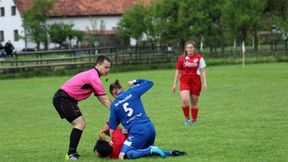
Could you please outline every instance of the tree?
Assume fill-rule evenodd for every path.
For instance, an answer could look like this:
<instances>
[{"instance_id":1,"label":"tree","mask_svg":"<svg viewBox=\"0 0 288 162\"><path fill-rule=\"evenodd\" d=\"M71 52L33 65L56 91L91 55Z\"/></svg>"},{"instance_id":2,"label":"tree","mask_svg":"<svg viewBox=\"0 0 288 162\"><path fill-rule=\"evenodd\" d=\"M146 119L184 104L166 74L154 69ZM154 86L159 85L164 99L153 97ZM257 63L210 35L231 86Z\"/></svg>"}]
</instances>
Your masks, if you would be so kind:
<instances>
[{"instance_id":1,"label":"tree","mask_svg":"<svg viewBox=\"0 0 288 162\"><path fill-rule=\"evenodd\" d=\"M267 4L264 12L268 13L273 16L278 16L283 18L286 19L288 18L288 1L286 0L267 0Z\"/></svg>"},{"instance_id":2,"label":"tree","mask_svg":"<svg viewBox=\"0 0 288 162\"><path fill-rule=\"evenodd\" d=\"M214 1L208 0L203 0L199 3L201 3L201 10L204 11L204 17L202 20L201 24L205 24L202 27L202 35L204 39L206 46L210 47L210 51L211 53L216 52L217 47L220 45L222 49L222 51L224 51L225 41L222 23L221 19L222 13L221 8L222 10L223 5L223 1L221 0L212 0Z\"/></svg>"},{"instance_id":3,"label":"tree","mask_svg":"<svg viewBox=\"0 0 288 162\"><path fill-rule=\"evenodd\" d=\"M253 17L251 21L251 28L250 32L253 37L254 43L254 50L257 51L258 51L258 32L262 24L261 23L263 18L263 14L265 10L267 4L266 0L252 0L254 1L250 1L251 9L250 7L251 11L250 14L254 16Z\"/></svg>"},{"instance_id":4,"label":"tree","mask_svg":"<svg viewBox=\"0 0 288 162\"><path fill-rule=\"evenodd\" d=\"M77 41L77 45L78 47L78 43L82 41L84 37L84 33L82 31L78 30L72 30L72 32L70 36L69 36L71 40L73 37L76 37L78 42Z\"/></svg>"},{"instance_id":5,"label":"tree","mask_svg":"<svg viewBox=\"0 0 288 162\"><path fill-rule=\"evenodd\" d=\"M178 40L177 35L178 35L176 29L177 22L178 12L180 5L179 1L175 0L168 1L162 0L164 1L160 1L154 4L153 10L154 18L153 23L154 31L156 31L156 35L159 37L159 41L162 43L175 43L175 40Z\"/></svg>"},{"instance_id":6,"label":"tree","mask_svg":"<svg viewBox=\"0 0 288 162\"><path fill-rule=\"evenodd\" d=\"M93 47L97 40L98 39L94 36L95 34L95 30L96 32L98 28L97 27L97 20L95 19L90 18L91 27L87 26L86 25L87 34L88 32L87 36L88 44L90 47Z\"/></svg>"},{"instance_id":7,"label":"tree","mask_svg":"<svg viewBox=\"0 0 288 162\"><path fill-rule=\"evenodd\" d=\"M119 23L120 28L118 34L119 38L123 38L128 39L132 37L136 39L140 39L143 33L148 35L148 40L154 42L158 42L175 46L183 49L184 44L187 40L192 39L199 42L203 37L212 52L220 45L223 51L226 44L225 38L234 39L234 44L236 48L236 40L245 42L249 36L253 37L255 41L254 46L256 51L258 48L258 31L263 28L263 18L266 19L263 15L267 9L267 1L270 3L277 0L215 0L214 1L208 0L154 0L148 7L136 6L123 15L123 19ZM287 7L281 7L281 5L276 5L271 9L280 8L280 11L276 12L280 15L287 15ZM286 6L287 6L287 2L284 0L279 0Z\"/></svg>"},{"instance_id":8,"label":"tree","mask_svg":"<svg viewBox=\"0 0 288 162\"><path fill-rule=\"evenodd\" d=\"M119 27L117 34L118 38L125 40L130 37L136 39L137 41L136 47L144 33L145 34L147 35L147 27L145 23L145 16L147 13L145 8L143 4L137 4L134 6L128 11L124 14L121 20L118 25Z\"/></svg>"},{"instance_id":9,"label":"tree","mask_svg":"<svg viewBox=\"0 0 288 162\"><path fill-rule=\"evenodd\" d=\"M180 6L178 14L177 23L178 23L176 31L177 30L180 38L181 46L179 47L183 48L184 46L184 42L191 39L197 41L195 42L200 42L200 40L203 35L206 31L206 27L211 25L211 21L207 20L207 16L205 12L202 7L202 0L187 0L183 1L180 1Z\"/></svg>"},{"instance_id":10,"label":"tree","mask_svg":"<svg viewBox=\"0 0 288 162\"><path fill-rule=\"evenodd\" d=\"M196 39L200 37L203 30L204 12L200 8L200 0L185 0L181 1L175 0L154 0L149 7L145 7L142 5L137 5L123 15L123 19L120 21L119 25L118 36L123 39L130 37L134 38L138 40L142 37L143 33L147 35L149 40L153 42L158 41L161 43L175 45L179 47L183 48L185 42L189 39Z\"/></svg>"},{"instance_id":11,"label":"tree","mask_svg":"<svg viewBox=\"0 0 288 162\"><path fill-rule=\"evenodd\" d=\"M276 33L281 35L282 40L286 41L285 42L285 49L287 53L288 47L288 19L284 19L286 18L284 17L275 16L274 18L275 30Z\"/></svg>"},{"instance_id":12,"label":"tree","mask_svg":"<svg viewBox=\"0 0 288 162\"><path fill-rule=\"evenodd\" d=\"M51 42L52 42L60 44L61 47L63 47L65 42L68 37L70 41L73 37L73 24L57 23L50 25L49 35L50 37Z\"/></svg>"},{"instance_id":13,"label":"tree","mask_svg":"<svg viewBox=\"0 0 288 162\"><path fill-rule=\"evenodd\" d=\"M39 51L40 47L40 44L43 43L45 47L46 51L48 48L48 26L46 20L47 22L48 17L47 13L54 7L55 0L34 0L31 8L27 10L24 14L23 26L25 30L25 37L29 38L37 44L37 48Z\"/></svg>"},{"instance_id":14,"label":"tree","mask_svg":"<svg viewBox=\"0 0 288 162\"><path fill-rule=\"evenodd\" d=\"M260 25L260 21L265 8L266 2L262 0L237 0L231 1L227 0L224 5L223 7L222 14L223 12L222 20L227 30L231 32L235 40L240 40L241 42L245 42L249 33L253 33L254 37L257 38L257 31Z\"/></svg>"}]
</instances>

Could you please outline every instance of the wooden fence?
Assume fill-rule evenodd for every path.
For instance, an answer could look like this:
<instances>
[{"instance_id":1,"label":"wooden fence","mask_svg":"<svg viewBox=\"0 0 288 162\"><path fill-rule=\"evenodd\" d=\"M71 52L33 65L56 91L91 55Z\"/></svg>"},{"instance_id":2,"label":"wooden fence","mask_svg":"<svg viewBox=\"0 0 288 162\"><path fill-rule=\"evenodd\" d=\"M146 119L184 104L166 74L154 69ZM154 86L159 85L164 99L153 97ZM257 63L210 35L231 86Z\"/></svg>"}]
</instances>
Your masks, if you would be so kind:
<instances>
[{"instance_id":1,"label":"wooden fence","mask_svg":"<svg viewBox=\"0 0 288 162\"><path fill-rule=\"evenodd\" d=\"M62 50L41 51L33 52L24 52L15 54L13 57L6 57L0 61L0 73L14 73L33 70L34 69L48 69L53 70L59 68L66 68L73 69L81 67L94 67L97 56L104 55L110 57L114 66L123 65L154 65L176 63L178 57L180 53L179 51L170 50L166 47L161 46L159 47L149 47L127 48L90 48L84 49ZM241 49L235 49L231 50L227 50L223 52L209 53L204 51L203 54L206 61L211 64L224 64L228 62L234 64L241 63L242 58ZM247 49L246 54L247 60L254 62L267 62L272 59L288 60L287 50L280 50L263 49L256 52L251 49Z\"/></svg>"},{"instance_id":2,"label":"wooden fence","mask_svg":"<svg viewBox=\"0 0 288 162\"><path fill-rule=\"evenodd\" d=\"M168 51L166 47L142 47L140 48L92 48L82 49L64 50L58 51L54 50L50 51L26 52L17 53L12 57L7 57L0 61L0 73L6 73L28 71L30 70L43 68L45 69L68 68L87 67L91 67L95 65L95 61L98 55L105 55L111 58L113 65L128 65L151 64L157 64L161 63L174 62L177 60L178 56L174 51Z\"/></svg>"}]
</instances>

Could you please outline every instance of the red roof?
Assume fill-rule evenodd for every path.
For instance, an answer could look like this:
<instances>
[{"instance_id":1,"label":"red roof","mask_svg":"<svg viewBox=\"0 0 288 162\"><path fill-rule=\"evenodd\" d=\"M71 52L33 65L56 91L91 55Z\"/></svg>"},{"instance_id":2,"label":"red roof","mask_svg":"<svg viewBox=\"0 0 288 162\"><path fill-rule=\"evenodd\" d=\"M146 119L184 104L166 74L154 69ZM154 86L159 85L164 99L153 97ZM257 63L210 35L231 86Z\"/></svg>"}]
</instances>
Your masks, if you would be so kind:
<instances>
[{"instance_id":1,"label":"red roof","mask_svg":"<svg viewBox=\"0 0 288 162\"><path fill-rule=\"evenodd\" d=\"M20 13L22 15L24 11L26 11L31 5L32 7L32 0L14 0L14 2Z\"/></svg>"},{"instance_id":2,"label":"red roof","mask_svg":"<svg viewBox=\"0 0 288 162\"><path fill-rule=\"evenodd\" d=\"M54 10L49 13L49 16L57 16L55 17L62 16L80 16L109 15L120 15L122 14L135 4L140 3L147 5L149 4L150 0L56 0ZM17 7L21 14L32 6L32 1L34 0L14 0L15 3Z\"/></svg>"}]
</instances>

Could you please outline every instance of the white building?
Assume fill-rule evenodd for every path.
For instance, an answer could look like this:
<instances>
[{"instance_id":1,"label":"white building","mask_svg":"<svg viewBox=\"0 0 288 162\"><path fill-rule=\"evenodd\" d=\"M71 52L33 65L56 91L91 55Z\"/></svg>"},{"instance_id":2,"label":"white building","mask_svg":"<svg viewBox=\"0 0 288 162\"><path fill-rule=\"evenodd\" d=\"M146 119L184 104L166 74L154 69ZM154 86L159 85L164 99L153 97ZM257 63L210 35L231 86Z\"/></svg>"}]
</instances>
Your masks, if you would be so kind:
<instances>
[{"instance_id":1,"label":"white building","mask_svg":"<svg viewBox=\"0 0 288 162\"><path fill-rule=\"evenodd\" d=\"M24 28L22 26L22 19L18 9L17 8L13 0L0 0L0 43L1 41L4 46L6 42L10 40L16 49L17 50L23 49L25 46L25 42L24 40L19 38L19 35L25 35L24 30Z\"/></svg>"},{"instance_id":2,"label":"white building","mask_svg":"<svg viewBox=\"0 0 288 162\"><path fill-rule=\"evenodd\" d=\"M149 0L56 0L56 2L53 11L49 13L49 17L48 24L52 24L56 22L61 22L71 24L73 24L75 29L83 31L92 31L96 32L100 30L107 34L115 34L115 29L117 28L117 24L120 20L123 13L136 3L144 3L146 6L149 2ZM17 52L25 48L35 48L35 44L28 40L24 41L25 31L22 25L22 16L24 12L32 6L33 0L0 0L0 41L3 45L9 40L11 41ZM49 44L50 49L56 46L53 44Z\"/></svg>"}]
</instances>

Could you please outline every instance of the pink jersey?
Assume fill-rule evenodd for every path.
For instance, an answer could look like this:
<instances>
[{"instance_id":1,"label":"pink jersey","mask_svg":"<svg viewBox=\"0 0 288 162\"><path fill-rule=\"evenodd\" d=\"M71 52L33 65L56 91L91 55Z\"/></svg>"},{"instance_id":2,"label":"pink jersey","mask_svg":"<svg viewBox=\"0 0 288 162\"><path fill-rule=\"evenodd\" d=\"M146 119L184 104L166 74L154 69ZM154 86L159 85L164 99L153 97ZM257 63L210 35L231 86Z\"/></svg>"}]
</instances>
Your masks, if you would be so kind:
<instances>
[{"instance_id":1,"label":"pink jersey","mask_svg":"<svg viewBox=\"0 0 288 162\"><path fill-rule=\"evenodd\" d=\"M182 76L200 75L199 69L204 68L206 66L205 62L203 58L200 54L196 53L192 54L194 55L188 56L183 54L179 56L178 61L176 67L177 70L181 70L182 72ZM185 59L184 57L185 55Z\"/></svg>"},{"instance_id":2,"label":"pink jersey","mask_svg":"<svg viewBox=\"0 0 288 162\"><path fill-rule=\"evenodd\" d=\"M93 92L95 96L104 95L106 95L102 83L100 79L100 75L97 69L93 68L93 69L88 70L80 73L76 75L69 80L64 83L61 88L63 90L67 93L73 98L78 101L84 100L84 99L88 98L91 94Z\"/></svg>"}]
</instances>

